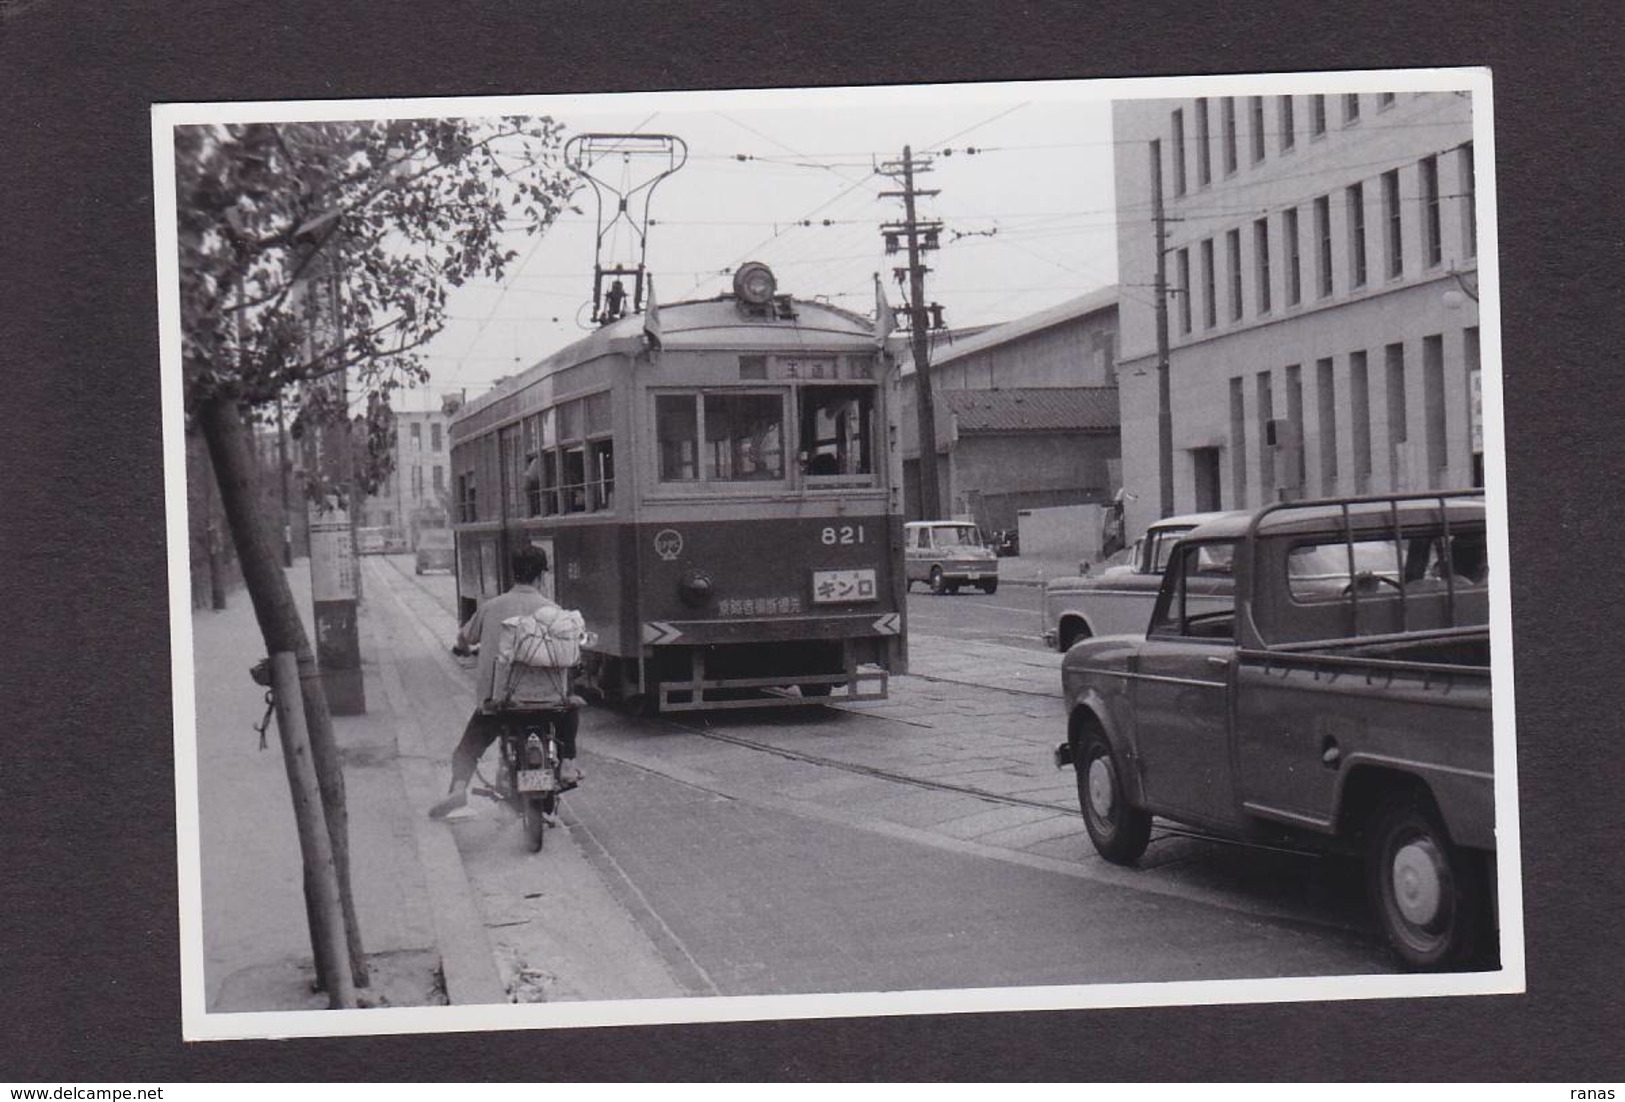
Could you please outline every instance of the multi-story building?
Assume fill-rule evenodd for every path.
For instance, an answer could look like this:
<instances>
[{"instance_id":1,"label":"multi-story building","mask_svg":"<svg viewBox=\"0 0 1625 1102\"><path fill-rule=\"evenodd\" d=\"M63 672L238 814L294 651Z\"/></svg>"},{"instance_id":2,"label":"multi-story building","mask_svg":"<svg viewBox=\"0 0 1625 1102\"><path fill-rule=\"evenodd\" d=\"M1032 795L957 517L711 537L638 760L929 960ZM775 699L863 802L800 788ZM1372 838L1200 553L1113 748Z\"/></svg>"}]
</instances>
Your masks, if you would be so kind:
<instances>
[{"instance_id":1,"label":"multi-story building","mask_svg":"<svg viewBox=\"0 0 1625 1102\"><path fill-rule=\"evenodd\" d=\"M392 538L411 546L419 524L425 516L449 517L450 487L450 467L446 412L398 412L394 413L396 433L393 470L378 491L364 500L358 527L388 529Z\"/></svg>"},{"instance_id":2,"label":"multi-story building","mask_svg":"<svg viewBox=\"0 0 1625 1102\"><path fill-rule=\"evenodd\" d=\"M1131 534L1157 517L1161 506L1154 173L1160 173L1163 199L1174 512L1257 506L1278 499L1482 484L1482 447L1478 416L1477 244L1471 102L1466 93L1365 93L1127 100L1113 105L1119 249L1123 479Z\"/></svg>"},{"instance_id":3,"label":"multi-story building","mask_svg":"<svg viewBox=\"0 0 1625 1102\"><path fill-rule=\"evenodd\" d=\"M938 457L939 500L948 514L973 518L985 529L1014 528L1021 510L1108 501L1118 480L1117 289L1113 286L972 334L934 340L931 363ZM904 357L900 416L907 512L919 518L919 455L914 397L915 375L905 336L898 346Z\"/></svg>"}]
</instances>

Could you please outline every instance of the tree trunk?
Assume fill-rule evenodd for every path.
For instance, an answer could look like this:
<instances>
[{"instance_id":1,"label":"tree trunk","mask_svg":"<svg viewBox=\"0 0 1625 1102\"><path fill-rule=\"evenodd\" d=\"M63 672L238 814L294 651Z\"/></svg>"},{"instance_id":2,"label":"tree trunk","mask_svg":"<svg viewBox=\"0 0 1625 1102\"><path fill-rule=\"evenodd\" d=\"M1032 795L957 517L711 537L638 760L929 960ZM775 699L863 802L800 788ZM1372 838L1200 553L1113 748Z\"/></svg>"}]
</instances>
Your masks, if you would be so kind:
<instances>
[{"instance_id":1,"label":"tree trunk","mask_svg":"<svg viewBox=\"0 0 1625 1102\"><path fill-rule=\"evenodd\" d=\"M342 768L315 657L281 563L280 540L265 519L255 491L253 457L248 430L233 399L215 397L199 407L197 419L210 453L224 513L237 549L242 573L268 653L290 652L296 656L306 723L336 872L354 986L367 987L368 978L349 874L347 816ZM319 984L327 988L331 967L312 925L312 939ZM307 868L307 910L310 879Z\"/></svg>"}]
</instances>

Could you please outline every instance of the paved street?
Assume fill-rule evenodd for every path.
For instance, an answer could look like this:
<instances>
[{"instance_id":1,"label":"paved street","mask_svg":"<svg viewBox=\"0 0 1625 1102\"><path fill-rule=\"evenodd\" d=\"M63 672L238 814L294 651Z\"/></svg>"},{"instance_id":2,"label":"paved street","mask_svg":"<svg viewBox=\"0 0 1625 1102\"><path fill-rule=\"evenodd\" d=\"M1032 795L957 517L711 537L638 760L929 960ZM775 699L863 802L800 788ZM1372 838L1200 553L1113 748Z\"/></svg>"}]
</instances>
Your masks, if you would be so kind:
<instances>
[{"instance_id":1,"label":"paved street","mask_svg":"<svg viewBox=\"0 0 1625 1102\"><path fill-rule=\"evenodd\" d=\"M1139 870L1116 868L1094 855L1077 814L1073 771L1054 769L1049 752L1064 730L1056 654L1040 648L924 631L919 622L989 621L980 600L915 595L910 606L933 609L911 629L912 674L895 678L886 702L643 718L595 707L584 715L581 759L589 779L563 802L564 823L533 856L507 811L481 800L471 820L433 823L422 812L443 791L453 743L470 707L470 673L446 652L453 631L451 578L413 575L406 559L365 558L364 646L369 715L337 722L346 754L358 896L369 954L383 954L383 1001L545 1001L871 991L1390 972L1393 964L1369 929L1356 869L1349 863L1245 850L1160 833ZM276 750L243 758L253 733L200 734L206 940L211 1004L218 1009L256 1009L298 990L296 960L306 958L295 842ZM253 642L226 642L216 620L206 657L247 667ZM200 675L200 702L231 695L255 713L253 693ZM263 773L252 785L259 823L242 814L241 769ZM441 988L428 992L422 960L440 955ZM1037 590L1012 584L986 600L1020 602Z\"/></svg>"},{"instance_id":2,"label":"paved street","mask_svg":"<svg viewBox=\"0 0 1625 1102\"><path fill-rule=\"evenodd\" d=\"M750 994L1389 971L1389 958L1367 931L1356 871L1344 863L1246 851L1164 834L1139 871L1112 867L1093 854L1077 814L1074 774L1054 769L1049 754L1063 730L1058 653L923 631L916 620L911 636L912 675L894 679L889 701L822 708L637 719L602 708L589 712L581 736L589 782L565 802L567 832L685 991ZM481 904L506 923L492 931L500 955L538 973L541 997L599 997L541 964L559 925L544 914L545 893L515 913L515 888L556 857L556 841L533 859L494 809L479 822L452 826ZM412 578L383 559L372 559L368 574L375 611L386 588L400 598L393 630L422 633L438 612L449 636L450 578ZM992 598L939 598L920 593L910 602L986 624L984 601L1035 599L1035 588L1011 585Z\"/></svg>"}]
</instances>

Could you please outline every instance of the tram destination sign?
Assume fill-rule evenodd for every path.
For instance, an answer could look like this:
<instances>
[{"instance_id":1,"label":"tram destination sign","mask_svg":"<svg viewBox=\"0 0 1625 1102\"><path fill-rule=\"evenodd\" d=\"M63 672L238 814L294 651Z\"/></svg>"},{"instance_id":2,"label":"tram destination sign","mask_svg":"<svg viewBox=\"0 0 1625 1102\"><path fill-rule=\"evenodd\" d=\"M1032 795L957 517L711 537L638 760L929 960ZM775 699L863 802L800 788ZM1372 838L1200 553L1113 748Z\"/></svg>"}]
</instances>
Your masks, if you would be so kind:
<instances>
[{"instance_id":1,"label":"tram destination sign","mask_svg":"<svg viewBox=\"0 0 1625 1102\"><path fill-rule=\"evenodd\" d=\"M877 599L876 572L873 568L824 570L813 572L813 600L815 604L847 603L857 601L869 601Z\"/></svg>"}]
</instances>

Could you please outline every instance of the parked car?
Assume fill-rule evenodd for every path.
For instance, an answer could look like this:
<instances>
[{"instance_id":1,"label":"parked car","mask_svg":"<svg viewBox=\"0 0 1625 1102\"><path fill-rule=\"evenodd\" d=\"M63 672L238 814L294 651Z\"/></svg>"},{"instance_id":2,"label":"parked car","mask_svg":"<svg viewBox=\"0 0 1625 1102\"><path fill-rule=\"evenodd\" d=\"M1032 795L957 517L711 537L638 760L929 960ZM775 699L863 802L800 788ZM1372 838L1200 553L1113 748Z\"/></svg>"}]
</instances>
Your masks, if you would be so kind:
<instances>
[{"instance_id":1,"label":"parked car","mask_svg":"<svg viewBox=\"0 0 1625 1102\"><path fill-rule=\"evenodd\" d=\"M1151 524L1144 535L1085 575L1051 579L1045 586L1043 597L1044 641L1064 652L1079 640L1096 636L1143 631L1172 548L1182 536L1204 522L1232 514L1220 512L1206 512L1164 518Z\"/></svg>"},{"instance_id":2,"label":"parked car","mask_svg":"<svg viewBox=\"0 0 1625 1102\"><path fill-rule=\"evenodd\" d=\"M1191 530L1174 548L1142 635L1089 639L1069 649L1061 667L1069 731L1055 752L1057 766L1074 765L1086 831L1101 856L1133 866L1149 844L1153 815L1223 839L1365 856L1374 908L1393 949L1410 968L1475 967L1493 955L1495 832L1485 520L1482 491L1275 504L1254 514L1223 517Z\"/></svg>"},{"instance_id":3,"label":"parked car","mask_svg":"<svg viewBox=\"0 0 1625 1102\"><path fill-rule=\"evenodd\" d=\"M998 564L994 552L984 544L978 528L972 521L938 521L906 522L904 537L906 578L909 589L917 581L926 583L934 594L956 593L962 584L974 584L988 594L996 593L999 577Z\"/></svg>"}]
</instances>

